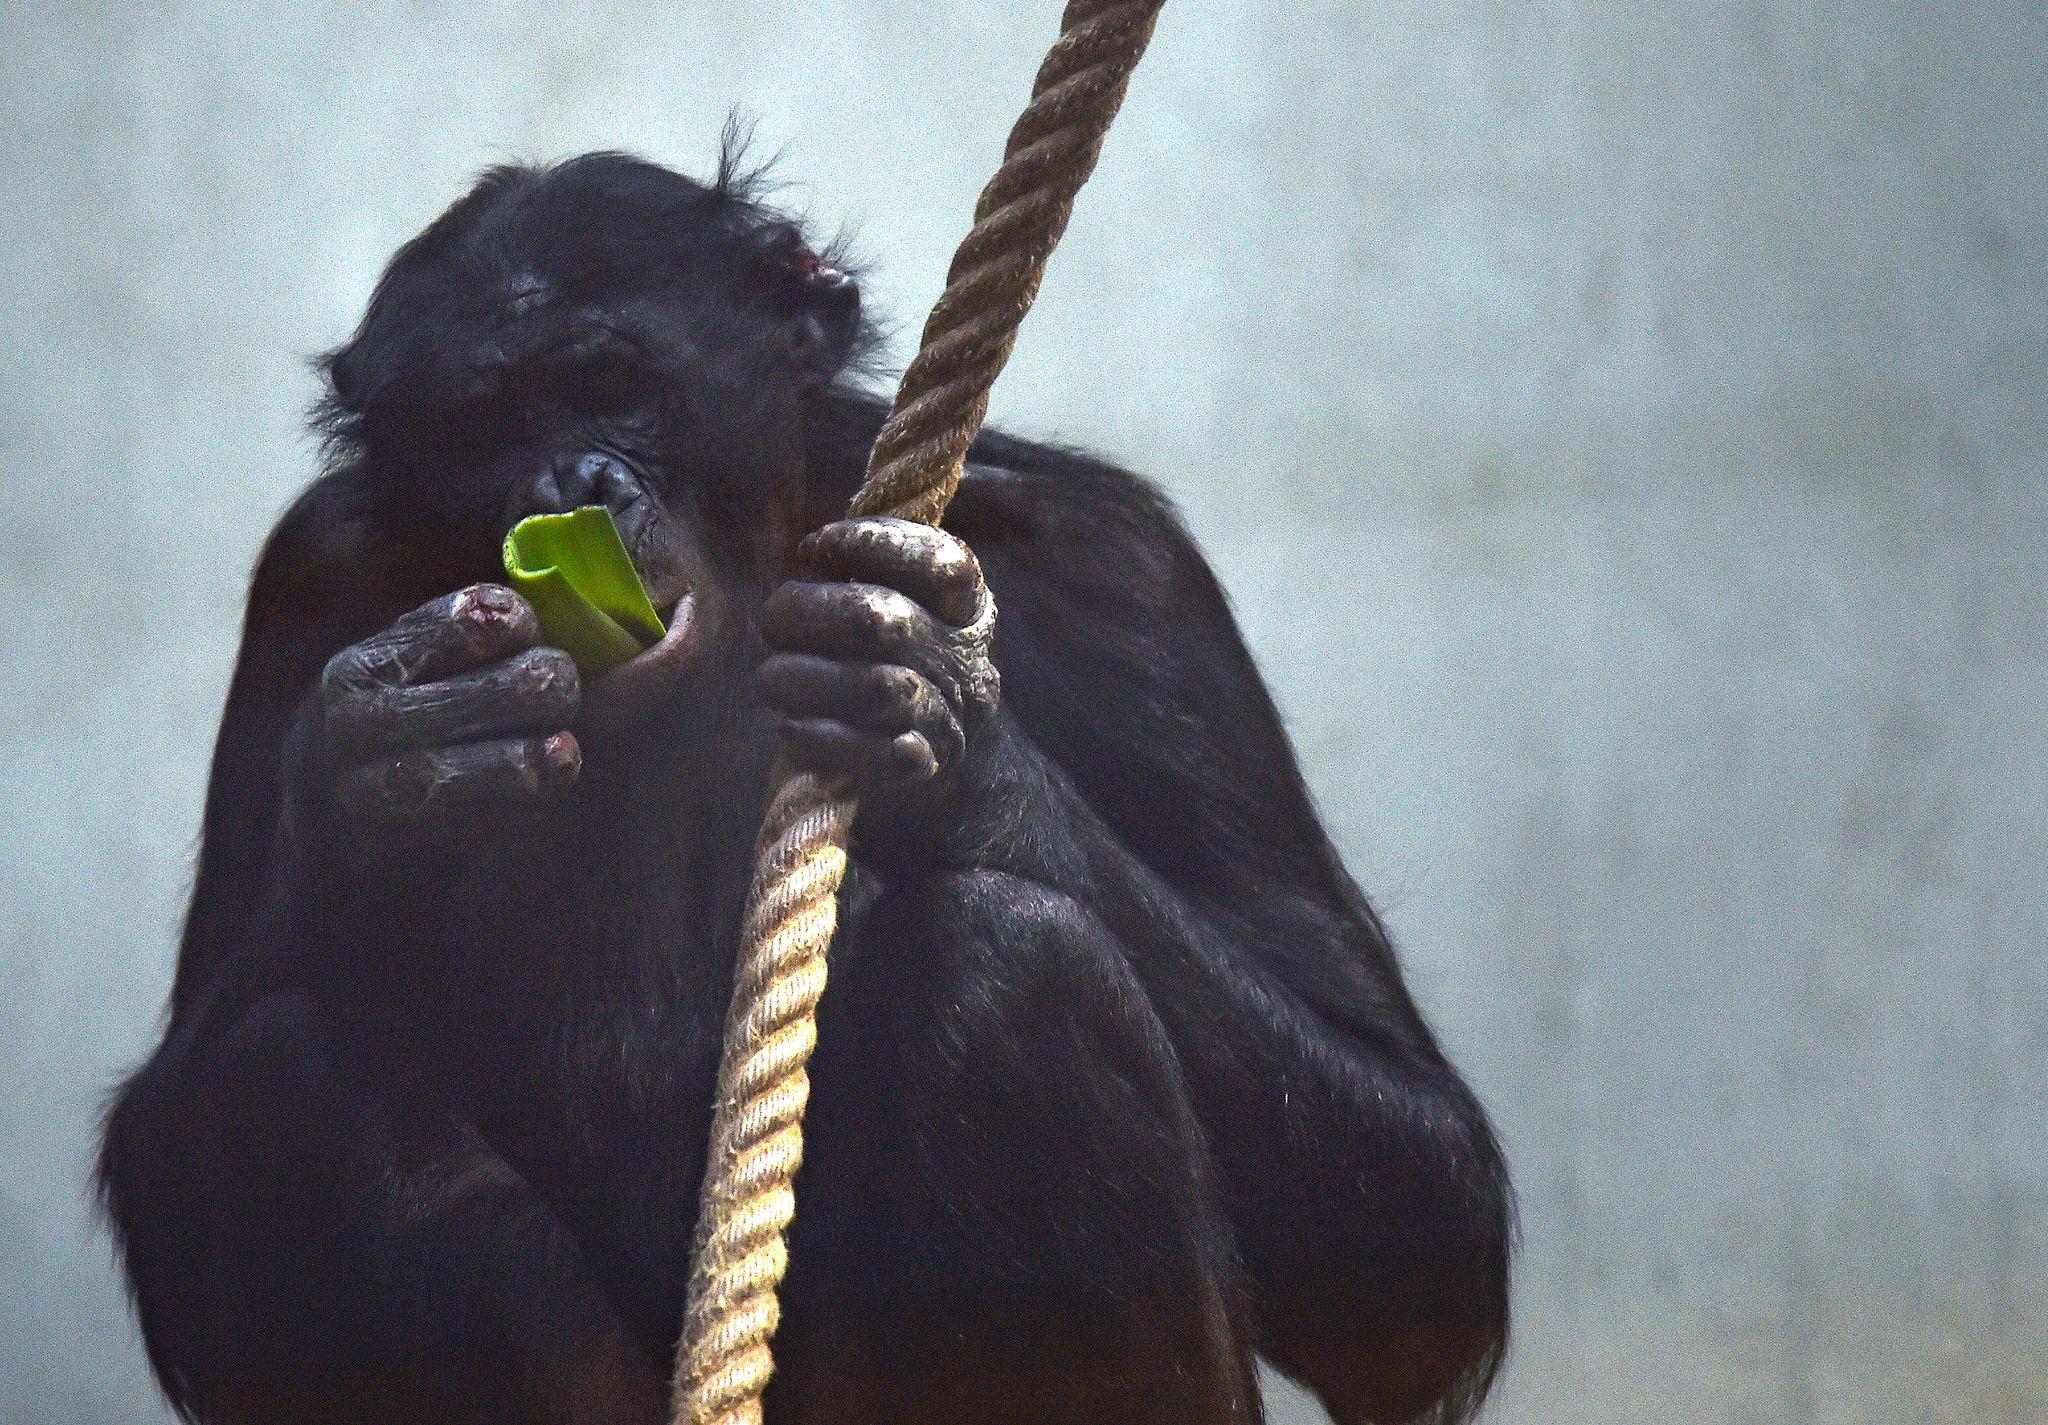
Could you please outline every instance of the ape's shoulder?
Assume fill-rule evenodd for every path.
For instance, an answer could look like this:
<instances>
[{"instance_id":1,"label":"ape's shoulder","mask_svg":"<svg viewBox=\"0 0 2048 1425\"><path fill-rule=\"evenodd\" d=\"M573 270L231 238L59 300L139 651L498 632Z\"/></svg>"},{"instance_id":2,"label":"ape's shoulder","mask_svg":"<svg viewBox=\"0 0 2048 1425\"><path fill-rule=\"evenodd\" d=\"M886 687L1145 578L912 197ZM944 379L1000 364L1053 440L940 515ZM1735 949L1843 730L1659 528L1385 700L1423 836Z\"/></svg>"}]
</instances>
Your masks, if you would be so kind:
<instances>
[{"instance_id":1,"label":"ape's shoulder","mask_svg":"<svg viewBox=\"0 0 2048 1425\"><path fill-rule=\"evenodd\" d=\"M1087 510L1151 523L1163 520L1179 526L1169 500L1151 481L1084 449L1060 443L1032 440L987 430L978 437L970 452L968 472L958 498L973 507L1004 508L1017 517L1037 511Z\"/></svg>"},{"instance_id":2,"label":"ape's shoulder","mask_svg":"<svg viewBox=\"0 0 2048 1425\"><path fill-rule=\"evenodd\" d=\"M1379 926L1324 835L1276 707L1243 641L1224 592L1169 499L1149 481L1114 464L1072 449L984 434L945 521L981 558L999 608L996 642L1005 703L1030 737L1062 767L1121 840L1192 900L1237 907L1283 900L1373 956L1386 955Z\"/></svg>"},{"instance_id":3,"label":"ape's shoulder","mask_svg":"<svg viewBox=\"0 0 2048 1425\"><path fill-rule=\"evenodd\" d=\"M1082 450L991 433L979 439L945 523L997 566L1022 558L1086 607L1115 609L1123 617L1172 613L1229 621L1222 591L1170 498L1147 478Z\"/></svg>"},{"instance_id":4,"label":"ape's shoulder","mask_svg":"<svg viewBox=\"0 0 2048 1425\"><path fill-rule=\"evenodd\" d=\"M328 471L301 491L274 526L257 561L250 587L245 633L256 640L275 629L303 641L317 624L323 633L363 635L459 579L449 557L426 529L394 522L390 495L362 468L350 465Z\"/></svg>"}]
</instances>

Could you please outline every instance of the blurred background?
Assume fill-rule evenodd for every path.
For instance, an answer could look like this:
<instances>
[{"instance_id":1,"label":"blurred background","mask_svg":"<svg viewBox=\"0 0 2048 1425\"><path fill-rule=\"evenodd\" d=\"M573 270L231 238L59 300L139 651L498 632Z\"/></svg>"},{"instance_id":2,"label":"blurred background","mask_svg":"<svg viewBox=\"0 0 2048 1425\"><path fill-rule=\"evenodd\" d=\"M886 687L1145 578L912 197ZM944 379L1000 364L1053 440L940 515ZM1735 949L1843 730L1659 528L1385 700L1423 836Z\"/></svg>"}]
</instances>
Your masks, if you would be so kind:
<instances>
[{"instance_id":1,"label":"blurred background","mask_svg":"<svg viewBox=\"0 0 2048 1425\"><path fill-rule=\"evenodd\" d=\"M995 403L1000 422L1083 441L1162 480L1219 565L1350 863L1397 929L1415 990L1504 1131L1524 1210L1517 1345L1490 1418L1505 1425L1901 1421L2031 1425L2048 1418L2048 479L2048 13L2036 2L1559 0L1541 4L1174 0ZM0 18L0 519L0 1419L11 1425L163 1421L85 1185L97 1103L157 1028L246 573L267 526L313 469L307 357L347 334L384 259L490 162L618 145L702 173L733 105L753 113L796 207L854 234L904 355L1057 18L1048 3L383 4L13 6ZM1276 1385L1277 1419L1320 1418Z\"/></svg>"}]
</instances>

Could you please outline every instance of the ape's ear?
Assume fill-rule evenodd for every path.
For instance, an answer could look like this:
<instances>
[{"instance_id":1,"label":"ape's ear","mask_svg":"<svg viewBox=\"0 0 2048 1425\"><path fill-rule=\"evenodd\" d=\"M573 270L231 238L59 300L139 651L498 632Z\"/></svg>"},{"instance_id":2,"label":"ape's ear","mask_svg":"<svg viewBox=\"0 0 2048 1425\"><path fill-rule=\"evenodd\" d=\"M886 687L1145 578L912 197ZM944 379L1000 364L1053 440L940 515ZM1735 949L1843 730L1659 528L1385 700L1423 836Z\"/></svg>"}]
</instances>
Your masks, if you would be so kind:
<instances>
[{"instance_id":1,"label":"ape's ear","mask_svg":"<svg viewBox=\"0 0 2048 1425\"><path fill-rule=\"evenodd\" d=\"M861 298L857 279L842 266L795 241L778 245L769 256L770 280L778 290L776 308L783 314L782 337L801 381L820 385L836 376L852 355L861 335Z\"/></svg>"},{"instance_id":2,"label":"ape's ear","mask_svg":"<svg viewBox=\"0 0 2048 1425\"><path fill-rule=\"evenodd\" d=\"M857 344L861 323L861 300L857 280L845 273L836 273L836 283L820 293L794 323L791 334L792 352L808 379L820 383L831 380L845 365Z\"/></svg>"},{"instance_id":3,"label":"ape's ear","mask_svg":"<svg viewBox=\"0 0 2048 1425\"><path fill-rule=\"evenodd\" d=\"M353 340L319 358L319 367L325 375L331 389L333 405L340 410L351 413L360 413L364 393L366 360L362 353L362 342Z\"/></svg>"}]
</instances>

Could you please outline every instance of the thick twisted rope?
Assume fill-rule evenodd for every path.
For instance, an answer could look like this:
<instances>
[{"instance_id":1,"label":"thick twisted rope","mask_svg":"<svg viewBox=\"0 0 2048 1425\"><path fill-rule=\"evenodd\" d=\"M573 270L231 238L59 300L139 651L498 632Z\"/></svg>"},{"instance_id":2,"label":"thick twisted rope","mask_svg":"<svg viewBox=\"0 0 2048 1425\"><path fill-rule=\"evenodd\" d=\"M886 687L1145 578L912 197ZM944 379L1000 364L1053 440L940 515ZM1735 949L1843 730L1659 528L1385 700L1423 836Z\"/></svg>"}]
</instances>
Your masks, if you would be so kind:
<instances>
[{"instance_id":1,"label":"thick twisted rope","mask_svg":"<svg viewBox=\"0 0 2048 1425\"><path fill-rule=\"evenodd\" d=\"M794 1215L793 1180L800 1162L809 1059L856 804L846 787L800 772L781 781L764 820L725 1034L683 1331L677 1349L673 1412L677 1425L758 1425L779 1312L776 1292L787 1266L786 1230ZM1080 189L1091 171L1164 0L1071 0L996 174L986 186L875 446L851 512L938 522L961 477L965 456Z\"/></svg>"}]
</instances>

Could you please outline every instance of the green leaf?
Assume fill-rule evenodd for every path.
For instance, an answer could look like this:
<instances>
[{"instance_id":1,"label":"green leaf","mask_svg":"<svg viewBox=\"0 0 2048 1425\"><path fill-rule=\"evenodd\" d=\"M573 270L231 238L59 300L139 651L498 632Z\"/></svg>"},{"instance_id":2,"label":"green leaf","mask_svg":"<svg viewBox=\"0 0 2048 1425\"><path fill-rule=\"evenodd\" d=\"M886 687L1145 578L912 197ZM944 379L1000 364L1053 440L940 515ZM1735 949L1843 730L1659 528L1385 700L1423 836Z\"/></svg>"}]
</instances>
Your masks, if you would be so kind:
<instances>
[{"instance_id":1,"label":"green leaf","mask_svg":"<svg viewBox=\"0 0 2048 1425\"><path fill-rule=\"evenodd\" d=\"M628 555L608 508L591 504L566 513L535 515L522 520L507 535L502 556L511 585L533 605L549 642L569 653L584 674L594 675L620 664L660 639L666 631Z\"/></svg>"}]
</instances>

